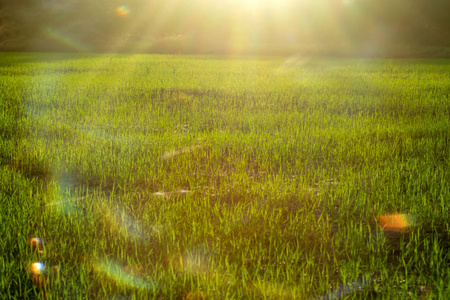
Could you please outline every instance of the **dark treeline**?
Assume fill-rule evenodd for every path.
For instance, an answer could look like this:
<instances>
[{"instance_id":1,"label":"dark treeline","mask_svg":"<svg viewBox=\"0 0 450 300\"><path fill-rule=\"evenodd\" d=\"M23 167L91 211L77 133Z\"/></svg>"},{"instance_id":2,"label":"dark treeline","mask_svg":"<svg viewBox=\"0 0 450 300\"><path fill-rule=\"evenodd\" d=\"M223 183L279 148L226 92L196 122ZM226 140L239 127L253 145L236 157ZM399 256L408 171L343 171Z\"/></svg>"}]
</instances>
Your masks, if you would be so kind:
<instances>
[{"instance_id":1,"label":"dark treeline","mask_svg":"<svg viewBox=\"0 0 450 300\"><path fill-rule=\"evenodd\" d=\"M277 49L293 49L299 45L309 45L358 49L375 49L395 45L407 45L412 47L429 46L441 47L450 45L450 19L447 15L450 10L450 1L444 0L274 0L247 1L243 0L120 0L0 0L0 49L6 51L109 51L211 53L236 53L273 52Z\"/></svg>"}]
</instances>

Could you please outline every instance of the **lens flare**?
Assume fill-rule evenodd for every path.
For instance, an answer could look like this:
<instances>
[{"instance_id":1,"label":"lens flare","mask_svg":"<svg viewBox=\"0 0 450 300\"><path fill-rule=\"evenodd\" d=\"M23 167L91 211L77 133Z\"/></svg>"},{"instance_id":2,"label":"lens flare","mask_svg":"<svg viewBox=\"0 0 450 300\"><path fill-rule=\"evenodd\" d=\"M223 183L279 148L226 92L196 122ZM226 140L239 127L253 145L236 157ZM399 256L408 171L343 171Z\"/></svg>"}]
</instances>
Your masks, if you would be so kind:
<instances>
[{"instance_id":1,"label":"lens flare","mask_svg":"<svg viewBox=\"0 0 450 300\"><path fill-rule=\"evenodd\" d=\"M126 17L128 16L130 12L129 8L125 5L123 5L121 6L117 8L116 7L115 14L119 17Z\"/></svg>"},{"instance_id":2,"label":"lens flare","mask_svg":"<svg viewBox=\"0 0 450 300\"><path fill-rule=\"evenodd\" d=\"M384 229L388 231L399 231L406 230L411 227L415 225L415 219L413 215L407 214L392 214L388 215L379 216L378 221L380 225Z\"/></svg>"},{"instance_id":3,"label":"lens flare","mask_svg":"<svg viewBox=\"0 0 450 300\"><path fill-rule=\"evenodd\" d=\"M73 38L70 37L66 34L55 29L49 27L44 30L44 34L48 37L64 45L69 48L78 52L87 52L89 51L88 47Z\"/></svg>"},{"instance_id":4,"label":"lens flare","mask_svg":"<svg viewBox=\"0 0 450 300\"><path fill-rule=\"evenodd\" d=\"M94 264L95 270L99 271L118 283L126 285L132 287L147 290L153 290L157 288L156 284L149 282L140 276L134 276L125 270L127 268L123 268L118 264L114 263L110 261L101 261Z\"/></svg>"},{"instance_id":5,"label":"lens flare","mask_svg":"<svg viewBox=\"0 0 450 300\"><path fill-rule=\"evenodd\" d=\"M31 273L31 277L32 281L35 285L40 286L44 285L46 283L46 279L44 276L45 267L43 263L39 262L36 262L31 264L30 269Z\"/></svg>"},{"instance_id":6,"label":"lens flare","mask_svg":"<svg viewBox=\"0 0 450 300\"><path fill-rule=\"evenodd\" d=\"M115 231L120 234L124 236L140 240L145 240L147 236L146 233L141 226L138 221L129 214L123 209L117 209L115 210L111 209L106 205L102 205L101 216L105 223Z\"/></svg>"},{"instance_id":7,"label":"lens flare","mask_svg":"<svg viewBox=\"0 0 450 300\"><path fill-rule=\"evenodd\" d=\"M36 262L32 264L31 265L31 270L32 274L37 275L43 275L44 269L44 264L40 262Z\"/></svg>"},{"instance_id":8,"label":"lens flare","mask_svg":"<svg viewBox=\"0 0 450 300\"><path fill-rule=\"evenodd\" d=\"M59 277L60 267L55 265L50 269L48 270L44 263L40 262L34 262L36 263L32 263L30 267L31 277L33 283L38 286L42 286L55 279Z\"/></svg>"},{"instance_id":9,"label":"lens flare","mask_svg":"<svg viewBox=\"0 0 450 300\"><path fill-rule=\"evenodd\" d=\"M30 239L30 243L33 249L37 251L40 254L44 254L44 251L43 242L41 238L35 237Z\"/></svg>"}]
</instances>

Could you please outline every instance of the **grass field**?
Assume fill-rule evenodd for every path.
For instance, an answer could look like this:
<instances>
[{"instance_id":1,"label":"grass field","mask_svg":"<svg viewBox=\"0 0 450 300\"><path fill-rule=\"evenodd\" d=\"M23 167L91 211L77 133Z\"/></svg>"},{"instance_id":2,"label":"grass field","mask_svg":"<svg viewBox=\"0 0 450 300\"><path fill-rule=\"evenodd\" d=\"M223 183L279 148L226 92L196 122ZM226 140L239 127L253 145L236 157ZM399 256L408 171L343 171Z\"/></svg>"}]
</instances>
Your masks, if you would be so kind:
<instances>
[{"instance_id":1,"label":"grass field","mask_svg":"<svg viewBox=\"0 0 450 300\"><path fill-rule=\"evenodd\" d=\"M450 298L450 208L450 60L392 60L276 58L192 56L1 53L0 60L0 294L2 298L93 299L329 299L348 298L419 299Z\"/></svg>"}]
</instances>

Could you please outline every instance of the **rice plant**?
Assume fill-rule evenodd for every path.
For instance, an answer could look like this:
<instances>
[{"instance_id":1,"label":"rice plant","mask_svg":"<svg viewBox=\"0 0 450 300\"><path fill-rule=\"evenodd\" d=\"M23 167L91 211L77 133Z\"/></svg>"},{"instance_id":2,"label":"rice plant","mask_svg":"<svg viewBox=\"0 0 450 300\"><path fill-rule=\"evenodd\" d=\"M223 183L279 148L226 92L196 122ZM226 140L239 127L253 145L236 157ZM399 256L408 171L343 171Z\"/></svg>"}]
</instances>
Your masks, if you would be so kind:
<instances>
[{"instance_id":1,"label":"rice plant","mask_svg":"<svg viewBox=\"0 0 450 300\"><path fill-rule=\"evenodd\" d=\"M30 54L2 53L0 68L0 200L1 255L0 294L7 299L41 298L58 299L242 299L435 298L446 298L450 295L448 201L450 194L450 63L446 60L390 60L281 58L145 55L31 54L35 59L20 60L21 56Z\"/></svg>"}]
</instances>

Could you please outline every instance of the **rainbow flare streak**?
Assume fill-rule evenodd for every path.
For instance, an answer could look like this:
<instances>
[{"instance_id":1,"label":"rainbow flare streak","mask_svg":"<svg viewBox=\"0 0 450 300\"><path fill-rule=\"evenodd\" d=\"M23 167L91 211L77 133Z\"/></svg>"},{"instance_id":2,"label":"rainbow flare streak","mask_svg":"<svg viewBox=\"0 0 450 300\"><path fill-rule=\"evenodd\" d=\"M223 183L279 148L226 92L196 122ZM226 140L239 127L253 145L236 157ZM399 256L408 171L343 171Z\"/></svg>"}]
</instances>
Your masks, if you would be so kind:
<instances>
[{"instance_id":1,"label":"rainbow flare streak","mask_svg":"<svg viewBox=\"0 0 450 300\"><path fill-rule=\"evenodd\" d=\"M89 49L84 45L83 44L72 39L66 36L62 33L52 28L49 27L44 30L45 35L56 41L57 41L66 46L70 47L70 48L79 52L88 52Z\"/></svg>"},{"instance_id":2,"label":"rainbow flare streak","mask_svg":"<svg viewBox=\"0 0 450 300\"><path fill-rule=\"evenodd\" d=\"M94 264L95 269L100 272L106 275L111 279L117 282L125 285L131 287L147 290L154 290L157 286L153 283L147 281L143 278L139 276L134 276L115 263L106 261L101 261Z\"/></svg>"},{"instance_id":3,"label":"rainbow flare streak","mask_svg":"<svg viewBox=\"0 0 450 300\"><path fill-rule=\"evenodd\" d=\"M392 214L388 215L379 216L378 221L381 227L382 227L386 230L405 230L409 228L415 224L415 219L412 215L408 214Z\"/></svg>"}]
</instances>

